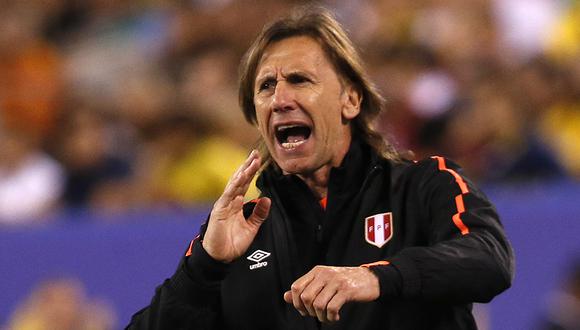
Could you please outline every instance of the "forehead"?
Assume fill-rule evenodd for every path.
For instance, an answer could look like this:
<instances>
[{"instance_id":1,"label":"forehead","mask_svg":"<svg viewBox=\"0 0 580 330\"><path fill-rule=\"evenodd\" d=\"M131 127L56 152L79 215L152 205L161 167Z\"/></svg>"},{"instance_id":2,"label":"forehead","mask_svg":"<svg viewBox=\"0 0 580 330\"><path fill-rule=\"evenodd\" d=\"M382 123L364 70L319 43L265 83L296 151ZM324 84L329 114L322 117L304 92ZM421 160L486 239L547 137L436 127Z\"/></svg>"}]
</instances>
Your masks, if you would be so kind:
<instances>
[{"instance_id":1,"label":"forehead","mask_svg":"<svg viewBox=\"0 0 580 330\"><path fill-rule=\"evenodd\" d=\"M331 66L324 51L318 42L310 36L294 36L277 41L269 45L265 50L257 68L257 77L272 70L285 69L312 69L321 68L321 66Z\"/></svg>"}]
</instances>

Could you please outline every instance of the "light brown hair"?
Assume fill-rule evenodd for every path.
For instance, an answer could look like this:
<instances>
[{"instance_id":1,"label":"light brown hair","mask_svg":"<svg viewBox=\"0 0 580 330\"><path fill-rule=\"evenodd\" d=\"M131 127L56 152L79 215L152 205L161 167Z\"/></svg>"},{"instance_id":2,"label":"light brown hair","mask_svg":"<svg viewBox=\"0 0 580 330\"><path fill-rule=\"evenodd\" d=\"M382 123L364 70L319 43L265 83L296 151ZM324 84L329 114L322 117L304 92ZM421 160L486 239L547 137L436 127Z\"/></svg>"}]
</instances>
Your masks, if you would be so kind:
<instances>
[{"instance_id":1,"label":"light brown hair","mask_svg":"<svg viewBox=\"0 0 580 330\"><path fill-rule=\"evenodd\" d=\"M362 96L361 110L359 115L352 121L353 136L360 138L367 143L383 158L394 160L399 160L400 156L393 146L388 142L377 132L372 128L372 120L385 108L385 101L375 86L370 80L363 67L362 61L352 42L343 28L326 8L309 6L300 8L294 11L287 17L279 19L265 26L245 55L240 66L239 101L246 120L252 124L257 124L256 113L254 103L254 86L258 67L265 50L271 44L290 37L301 36L311 37L319 43L341 79L355 87ZM263 143L260 149L266 162L271 159Z\"/></svg>"}]
</instances>

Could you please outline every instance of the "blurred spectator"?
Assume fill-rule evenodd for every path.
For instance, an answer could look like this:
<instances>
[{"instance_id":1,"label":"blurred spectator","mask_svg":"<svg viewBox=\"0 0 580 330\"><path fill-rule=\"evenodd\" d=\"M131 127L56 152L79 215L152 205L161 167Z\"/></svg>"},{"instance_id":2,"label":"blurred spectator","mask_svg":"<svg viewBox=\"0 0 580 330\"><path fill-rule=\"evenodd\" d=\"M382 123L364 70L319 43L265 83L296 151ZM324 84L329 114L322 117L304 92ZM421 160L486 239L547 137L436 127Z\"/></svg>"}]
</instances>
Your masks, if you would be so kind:
<instances>
[{"instance_id":1,"label":"blurred spectator","mask_svg":"<svg viewBox=\"0 0 580 330\"><path fill-rule=\"evenodd\" d=\"M42 38L41 27L43 15L31 2L4 1L0 13L0 120L7 128L21 131L37 142L41 141L53 129L58 111L62 94L61 68L61 57L54 46Z\"/></svg>"},{"instance_id":2,"label":"blurred spectator","mask_svg":"<svg viewBox=\"0 0 580 330\"><path fill-rule=\"evenodd\" d=\"M237 95L237 81L236 76L237 68L235 64L237 60L232 51L225 45L214 45L186 60L181 67L179 89L179 101L190 114L192 118L204 118L212 124L212 130L227 139L236 142L241 146L248 148L257 141L258 137L256 130L246 123L242 113L239 109Z\"/></svg>"},{"instance_id":3,"label":"blurred spectator","mask_svg":"<svg viewBox=\"0 0 580 330\"><path fill-rule=\"evenodd\" d=\"M375 80L383 91L388 102L387 110L377 119L377 129L384 135L390 136L393 140L398 142L400 148L415 150L418 146L417 133L423 122L423 118L419 117L418 112L413 109L408 96L410 88L417 79L420 73L428 67L433 67L434 55L428 48L413 46L396 46L385 49L377 55L376 61Z\"/></svg>"},{"instance_id":4,"label":"blurred spectator","mask_svg":"<svg viewBox=\"0 0 580 330\"><path fill-rule=\"evenodd\" d=\"M69 208L87 208L109 210L127 210L132 204L132 195L130 183L132 171L131 164L131 154L127 148L123 148L123 144L131 144L129 133L125 132L122 126L107 120L106 116L95 109L81 106L77 108L71 108L62 119L62 124L59 128L57 152L66 170L66 182L64 188L63 201L65 206Z\"/></svg>"},{"instance_id":5,"label":"blurred spectator","mask_svg":"<svg viewBox=\"0 0 580 330\"><path fill-rule=\"evenodd\" d=\"M137 162L138 166L136 180L137 190L140 194L140 199L151 202L165 204L179 203L183 205L191 205L197 203L211 203L220 196L231 175L245 158L246 152L236 144L215 134L210 124L201 116L194 118L184 115L176 115L158 123L150 129L149 137ZM254 195L256 195L255 189L252 189Z\"/></svg>"},{"instance_id":6,"label":"blurred spectator","mask_svg":"<svg viewBox=\"0 0 580 330\"><path fill-rule=\"evenodd\" d=\"M0 131L0 225L14 225L42 221L53 209L61 196L63 188L63 167L46 154L38 149L32 138L23 132L11 130Z\"/></svg>"},{"instance_id":7,"label":"blurred spectator","mask_svg":"<svg viewBox=\"0 0 580 330\"><path fill-rule=\"evenodd\" d=\"M538 329L545 330L576 330L580 329L580 260L577 260L572 266L562 286L549 298L548 305L548 311L547 316L543 323Z\"/></svg>"},{"instance_id":8,"label":"blurred spectator","mask_svg":"<svg viewBox=\"0 0 580 330\"><path fill-rule=\"evenodd\" d=\"M578 58L580 55L580 3L577 1L572 1L567 9L556 24L548 39L548 54L557 60L570 63L574 61L577 63Z\"/></svg>"},{"instance_id":9,"label":"blurred spectator","mask_svg":"<svg viewBox=\"0 0 580 330\"><path fill-rule=\"evenodd\" d=\"M118 110L120 101L127 95L123 93L128 83L157 72L156 70L160 58L167 46L169 24L171 20L171 12L162 6L140 5L130 1L97 1L89 1L78 14L84 15L85 23L77 25L82 28L70 36L62 46L64 61L64 75L69 95L75 98L81 98L89 104L97 104L112 111Z\"/></svg>"},{"instance_id":10,"label":"blurred spectator","mask_svg":"<svg viewBox=\"0 0 580 330\"><path fill-rule=\"evenodd\" d=\"M44 330L48 329L71 330L111 330L115 328L116 318L111 308L105 302L96 300L89 300L81 283L74 279L59 278L46 281L33 290L29 296L19 305L9 321L7 329L12 330Z\"/></svg>"},{"instance_id":11,"label":"blurred spectator","mask_svg":"<svg viewBox=\"0 0 580 330\"><path fill-rule=\"evenodd\" d=\"M123 78L122 83L115 88L115 94L107 101L111 102L108 106L100 102L94 102L91 104L97 104L103 109L102 111L134 128L138 131L142 131L171 115L171 111L166 110L173 107L178 102L176 99L177 89L175 85L166 74L166 73L156 68L151 68L149 70L131 74Z\"/></svg>"},{"instance_id":12,"label":"blurred spectator","mask_svg":"<svg viewBox=\"0 0 580 330\"><path fill-rule=\"evenodd\" d=\"M479 64L494 60L497 53L497 31L494 23L490 1L475 1L447 0L445 1L427 1L423 7L417 10L415 18L410 28L411 38L417 43L432 50L448 65L452 68L458 68L454 72L462 83L469 83L469 77Z\"/></svg>"},{"instance_id":13,"label":"blurred spectator","mask_svg":"<svg viewBox=\"0 0 580 330\"><path fill-rule=\"evenodd\" d=\"M549 44L549 40L553 33L557 23L561 18L566 6L567 1L541 0L493 0L495 15L497 19L497 25L501 33L499 39L503 46L501 51L505 53L508 58L513 58L519 61L526 61L541 54Z\"/></svg>"},{"instance_id":14,"label":"blurred spectator","mask_svg":"<svg viewBox=\"0 0 580 330\"><path fill-rule=\"evenodd\" d=\"M561 74L564 78L556 98L538 121L542 130L543 136L554 151L560 161L570 174L574 175L576 178L580 178L580 144L576 141L580 141L580 66L579 61L574 66L569 68L569 71Z\"/></svg>"},{"instance_id":15,"label":"blurred spectator","mask_svg":"<svg viewBox=\"0 0 580 330\"><path fill-rule=\"evenodd\" d=\"M566 167L569 172L577 178L580 178L580 145L576 142L580 140L580 103L564 103L564 102L551 108L544 118L542 122L544 130L545 136L550 145L557 154L562 164Z\"/></svg>"},{"instance_id":16,"label":"blurred spectator","mask_svg":"<svg viewBox=\"0 0 580 330\"><path fill-rule=\"evenodd\" d=\"M440 152L455 159L465 166L466 171L476 180L490 182L519 182L560 178L564 176L564 171L554 155L540 139L528 114L509 91L506 78L494 75L480 81L468 96L458 104L450 113L436 118L423 126L421 133L423 145L428 148L422 151L424 155Z\"/></svg>"},{"instance_id":17,"label":"blurred spectator","mask_svg":"<svg viewBox=\"0 0 580 330\"><path fill-rule=\"evenodd\" d=\"M580 144L576 142L580 140L580 2L575 1L571 6L557 26L551 38L548 59L553 61L558 68L558 75L560 82L557 86L559 91L555 101L540 119L540 124L543 130L544 136L550 145L556 152L560 160L570 173L580 179Z\"/></svg>"}]
</instances>

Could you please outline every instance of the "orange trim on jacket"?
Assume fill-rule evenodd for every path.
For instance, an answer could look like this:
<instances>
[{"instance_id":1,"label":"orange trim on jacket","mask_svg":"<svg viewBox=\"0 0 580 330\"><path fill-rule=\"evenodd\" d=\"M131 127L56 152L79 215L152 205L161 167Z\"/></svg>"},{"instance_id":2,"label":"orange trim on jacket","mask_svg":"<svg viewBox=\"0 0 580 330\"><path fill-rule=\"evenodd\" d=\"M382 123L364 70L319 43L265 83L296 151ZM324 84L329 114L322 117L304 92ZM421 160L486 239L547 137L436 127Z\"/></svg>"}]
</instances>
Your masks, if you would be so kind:
<instances>
[{"instance_id":1,"label":"orange trim on jacket","mask_svg":"<svg viewBox=\"0 0 580 330\"><path fill-rule=\"evenodd\" d=\"M388 261L386 261L382 260L384 261L379 261L371 263L363 264L359 266L362 267L368 268L368 267L384 265L385 266L390 264L390 262Z\"/></svg>"},{"instance_id":2,"label":"orange trim on jacket","mask_svg":"<svg viewBox=\"0 0 580 330\"><path fill-rule=\"evenodd\" d=\"M327 206L327 197L325 197L320 200L319 201L320 206L324 209L322 210L326 210Z\"/></svg>"},{"instance_id":3,"label":"orange trim on jacket","mask_svg":"<svg viewBox=\"0 0 580 330\"><path fill-rule=\"evenodd\" d=\"M437 160L438 164L438 169L441 171L445 171L449 173L454 177L456 182L460 188L461 193L455 197L455 202L457 210L457 213L453 215L452 220L456 226L460 231L463 236L469 233L469 228L466 226L461 218L461 214L465 213L465 207L463 197L463 195L469 193L469 191L466 183L460 175L455 171L451 169L447 168L444 158L439 156L432 156L433 159Z\"/></svg>"},{"instance_id":4,"label":"orange trim on jacket","mask_svg":"<svg viewBox=\"0 0 580 330\"><path fill-rule=\"evenodd\" d=\"M189 257L192 253L193 245L195 241L196 240L200 238L200 235L197 235L190 243L189 247L185 255L187 257Z\"/></svg>"}]
</instances>

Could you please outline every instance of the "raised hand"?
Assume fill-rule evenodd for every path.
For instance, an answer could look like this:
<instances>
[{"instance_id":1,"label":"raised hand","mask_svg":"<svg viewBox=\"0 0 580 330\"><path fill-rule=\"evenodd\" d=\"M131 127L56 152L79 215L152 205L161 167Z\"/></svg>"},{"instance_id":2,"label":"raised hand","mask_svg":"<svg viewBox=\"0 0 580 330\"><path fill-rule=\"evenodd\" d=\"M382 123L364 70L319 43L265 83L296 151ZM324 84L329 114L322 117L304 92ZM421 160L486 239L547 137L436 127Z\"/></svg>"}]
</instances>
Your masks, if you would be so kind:
<instances>
[{"instance_id":1,"label":"raised hand","mask_svg":"<svg viewBox=\"0 0 580 330\"><path fill-rule=\"evenodd\" d=\"M284 300L295 307L302 316L309 315L315 317L322 322L334 322L340 319L340 310L345 303L350 302L369 302L377 299L380 294L380 289L378 279L368 268L360 267L342 267L316 266L309 272L298 279L291 285L291 290L284 293Z\"/></svg>"},{"instance_id":2,"label":"raised hand","mask_svg":"<svg viewBox=\"0 0 580 330\"><path fill-rule=\"evenodd\" d=\"M249 186L261 165L261 160L258 152L254 149L245 161L231 177L223 193L215 203L211 212L209 221L202 245L209 255L216 260L228 263L243 255L255 237L259 228L268 215L271 203L270 199L265 197L259 199L250 217L246 220L242 212L244 198Z\"/></svg>"}]
</instances>

